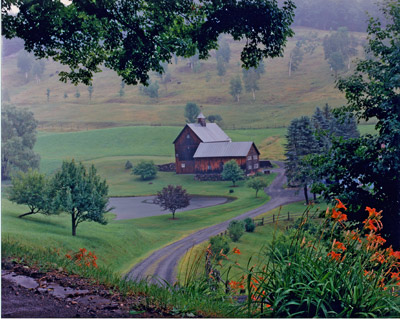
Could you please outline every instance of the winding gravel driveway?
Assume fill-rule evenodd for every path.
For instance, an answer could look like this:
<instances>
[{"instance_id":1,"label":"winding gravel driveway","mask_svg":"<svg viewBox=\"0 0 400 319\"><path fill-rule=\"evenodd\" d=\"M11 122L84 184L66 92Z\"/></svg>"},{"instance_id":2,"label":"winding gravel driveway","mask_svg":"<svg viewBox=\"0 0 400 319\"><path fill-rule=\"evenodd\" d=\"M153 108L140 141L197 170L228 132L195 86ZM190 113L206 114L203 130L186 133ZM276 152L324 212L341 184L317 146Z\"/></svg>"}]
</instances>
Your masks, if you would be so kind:
<instances>
[{"instance_id":1,"label":"winding gravel driveway","mask_svg":"<svg viewBox=\"0 0 400 319\"><path fill-rule=\"evenodd\" d=\"M280 168L271 170L271 172L277 173L277 176L265 191L271 198L267 203L255 209L216 225L214 225L198 231L155 252L147 258L133 267L127 275L127 279L134 280L145 278L146 276L153 275L157 276L160 280L165 280L170 283L176 282L176 269L179 261L189 249L226 230L230 221L235 220L240 220L249 217L253 218L274 208L290 203L300 201L303 199L302 193L296 194L296 190L292 190L284 189L283 186L286 182L284 166L283 162L275 162Z\"/></svg>"}]
</instances>

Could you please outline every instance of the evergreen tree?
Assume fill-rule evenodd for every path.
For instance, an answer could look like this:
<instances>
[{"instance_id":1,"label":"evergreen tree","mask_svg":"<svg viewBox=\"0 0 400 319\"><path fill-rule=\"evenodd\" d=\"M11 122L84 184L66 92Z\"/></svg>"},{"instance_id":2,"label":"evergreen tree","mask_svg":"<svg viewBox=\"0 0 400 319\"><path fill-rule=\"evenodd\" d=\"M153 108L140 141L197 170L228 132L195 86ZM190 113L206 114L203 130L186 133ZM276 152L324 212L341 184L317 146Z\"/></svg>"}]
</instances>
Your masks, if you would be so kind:
<instances>
[{"instance_id":1,"label":"evergreen tree","mask_svg":"<svg viewBox=\"0 0 400 319\"><path fill-rule=\"evenodd\" d=\"M312 126L311 121L308 117L303 116L299 119L294 119L289 126L287 135L286 137L288 142L285 148L286 150L285 155L287 159L285 163L286 175L287 176L289 185L296 186L303 186L306 202L308 205L308 199L307 186L312 180L312 174L308 160L309 155L318 153L319 147L314 135L314 130Z\"/></svg>"}]
</instances>

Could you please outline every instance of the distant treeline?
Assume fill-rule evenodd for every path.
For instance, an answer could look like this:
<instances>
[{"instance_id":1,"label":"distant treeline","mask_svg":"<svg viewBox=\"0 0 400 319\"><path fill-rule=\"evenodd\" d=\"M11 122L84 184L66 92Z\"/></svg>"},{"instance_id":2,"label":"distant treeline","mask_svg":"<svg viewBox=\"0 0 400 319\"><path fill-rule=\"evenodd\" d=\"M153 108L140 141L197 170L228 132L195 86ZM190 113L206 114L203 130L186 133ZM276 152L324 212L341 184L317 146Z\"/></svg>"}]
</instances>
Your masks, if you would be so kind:
<instances>
[{"instance_id":1,"label":"distant treeline","mask_svg":"<svg viewBox=\"0 0 400 319\"><path fill-rule=\"evenodd\" d=\"M366 12L370 15L376 17L381 15L376 4L380 0L294 0L296 6L294 26L298 26L309 27L324 30L335 30L342 26L347 27L349 31L356 31L365 32L367 28L367 22L369 18Z\"/></svg>"}]
</instances>

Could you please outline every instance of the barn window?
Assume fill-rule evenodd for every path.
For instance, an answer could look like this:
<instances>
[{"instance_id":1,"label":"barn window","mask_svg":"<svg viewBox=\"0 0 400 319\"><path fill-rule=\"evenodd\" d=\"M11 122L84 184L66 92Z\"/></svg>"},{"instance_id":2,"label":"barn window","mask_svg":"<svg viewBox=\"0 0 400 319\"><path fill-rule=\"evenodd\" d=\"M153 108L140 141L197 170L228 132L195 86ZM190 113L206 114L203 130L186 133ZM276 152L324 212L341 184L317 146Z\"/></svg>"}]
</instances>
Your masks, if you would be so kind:
<instances>
[{"instance_id":1,"label":"barn window","mask_svg":"<svg viewBox=\"0 0 400 319\"><path fill-rule=\"evenodd\" d=\"M259 165L258 164L254 164L254 169L258 169Z\"/></svg>"},{"instance_id":2,"label":"barn window","mask_svg":"<svg viewBox=\"0 0 400 319\"><path fill-rule=\"evenodd\" d=\"M252 169L252 165L248 165L248 169L251 170Z\"/></svg>"},{"instance_id":3,"label":"barn window","mask_svg":"<svg viewBox=\"0 0 400 319\"><path fill-rule=\"evenodd\" d=\"M247 158L247 160L251 160L252 158L252 156L250 154Z\"/></svg>"},{"instance_id":4,"label":"barn window","mask_svg":"<svg viewBox=\"0 0 400 319\"><path fill-rule=\"evenodd\" d=\"M188 140L190 138L190 134L187 134L186 137Z\"/></svg>"},{"instance_id":5,"label":"barn window","mask_svg":"<svg viewBox=\"0 0 400 319\"><path fill-rule=\"evenodd\" d=\"M257 160L257 155L253 155L253 159L256 160Z\"/></svg>"},{"instance_id":6,"label":"barn window","mask_svg":"<svg viewBox=\"0 0 400 319\"><path fill-rule=\"evenodd\" d=\"M181 168L185 168L185 163L181 163Z\"/></svg>"}]
</instances>

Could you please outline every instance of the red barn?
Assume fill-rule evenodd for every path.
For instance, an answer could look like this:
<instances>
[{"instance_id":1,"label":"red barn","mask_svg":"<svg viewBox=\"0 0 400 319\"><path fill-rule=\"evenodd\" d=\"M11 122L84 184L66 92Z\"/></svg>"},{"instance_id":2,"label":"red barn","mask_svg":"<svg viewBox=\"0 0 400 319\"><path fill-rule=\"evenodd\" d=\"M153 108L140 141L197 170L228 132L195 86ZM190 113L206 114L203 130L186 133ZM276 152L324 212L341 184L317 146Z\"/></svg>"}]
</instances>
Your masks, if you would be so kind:
<instances>
[{"instance_id":1,"label":"red barn","mask_svg":"<svg viewBox=\"0 0 400 319\"><path fill-rule=\"evenodd\" d=\"M197 123L188 123L179 134L173 143L175 144L176 174L196 174L221 173L225 162L234 159L244 171L248 174L255 172L259 169L259 157L260 153L253 142L232 142L228 135L215 123L207 123L204 116L201 112L197 119Z\"/></svg>"}]
</instances>

